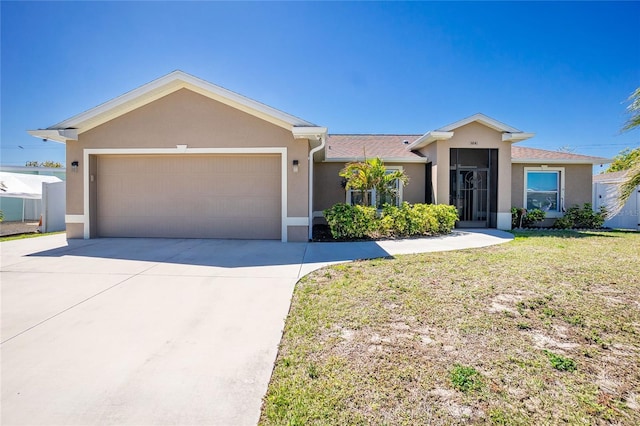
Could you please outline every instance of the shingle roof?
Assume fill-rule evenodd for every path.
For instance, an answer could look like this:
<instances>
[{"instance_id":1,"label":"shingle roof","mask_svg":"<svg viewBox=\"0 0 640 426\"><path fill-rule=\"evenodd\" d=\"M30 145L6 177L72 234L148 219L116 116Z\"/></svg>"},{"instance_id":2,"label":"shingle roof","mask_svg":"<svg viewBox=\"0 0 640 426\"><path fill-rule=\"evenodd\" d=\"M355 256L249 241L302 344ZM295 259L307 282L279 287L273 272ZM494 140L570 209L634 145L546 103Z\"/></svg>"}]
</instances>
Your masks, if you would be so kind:
<instances>
[{"instance_id":1,"label":"shingle roof","mask_svg":"<svg viewBox=\"0 0 640 426\"><path fill-rule=\"evenodd\" d=\"M359 135L329 135L327 139L325 154L327 159L362 159L365 155L369 158L373 157L405 159L416 159L421 158L420 154L406 149L407 145L404 141L412 142L422 135Z\"/></svg>"},{"instance_id":2,"label":"shingle roof","mask_svg":"<svg viewBox=\"0 0 640 426\"><path fill-rule=\"evenodd\" d=\"M600 182L617 181L622 180L626 177L627 171L625 171L627 170L623 171L604 173L598 174L593 176L593 182Z\"/></svg>"},{"instance_id":3,"label":"shingle roof","mask_svg":"<svg viewBox=\"0 0 640 426\"><path fill-rule=\"evenodd\" d=\"M406 134L402 135L346 134L328 134L325 155L327 160L352 160L364 158L365 154L368 158L379 157L383 159L412 160L423 158L419 153L407 150L408 144L403 143L407 140L409 144L423 135L415 135ZM609 159L556 151L552 151L512 145L512 158L514 162L525 161L544 161L558 163L564 161L571 163L598 164L610 162Z\"/></svg>"},{"instance_id":4,"label":"shingle roof","mask_svg":"<svg viewBox=\"0 0 640 426\"><path fill-rule=\"evenodd\" d=\"M552 161L556 162L563 161L574 163L596 164L601 163L607 163L611 160L601 157L596 157L570 153L517 146L512 146L512 158L514 162L529 160Z\"/></svg>"}]
</instances>

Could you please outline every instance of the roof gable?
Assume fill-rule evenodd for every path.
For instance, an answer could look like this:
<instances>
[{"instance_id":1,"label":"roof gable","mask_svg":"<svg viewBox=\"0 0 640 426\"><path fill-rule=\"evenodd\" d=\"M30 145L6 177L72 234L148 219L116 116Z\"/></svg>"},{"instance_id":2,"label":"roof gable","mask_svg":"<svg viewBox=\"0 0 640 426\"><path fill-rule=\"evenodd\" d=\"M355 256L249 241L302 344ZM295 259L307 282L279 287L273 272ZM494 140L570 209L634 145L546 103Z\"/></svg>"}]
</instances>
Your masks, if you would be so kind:
<instances>
[{"instance_id":1,"label":"roof gable","mask_svg":"<svg viewBox=\"0 0 640 426\"><path fill-rule=\"evenodd\" d=\"M499 121L485 115L481 113L477 113L471 116L460 120L445 126L436 130L444 132L449 132L471 123L473 122L477 122L499 132L516 133L522 133L522 131L513 127L507 125Z\"/></svg>"},{"instance_id":2,"label":"roof gable","mask_svg":"<svg viewBox=\"0 0 640 426\"><path fill-rule=\"evenodd\" d=\"M471 116L455 122L436 130L428 132L417 139L407 146L407 150L417 150L437 141L445 141L450 139L454 136L455 130L471 123L479 123L496 131L502 133L502 141L510 143L519 142L533 137L534 133L527 133L498 121L481 113L478 113Z\"/></svg>"},{"instance_id":3,"label":"roof gable","mask_svg":"<svg viewBox=\"0 0 640 426\"><path fill-rule=\"evenodd\" d=\"M29 131L31 135L61 142L77 139L78 135L113 119L150 103L162 97L182 89L187 89L289 130L300 127L317 127L316 125L221 87L180 71L175 71L93 108L47 128Z\"/></svg>"}]
</instances>

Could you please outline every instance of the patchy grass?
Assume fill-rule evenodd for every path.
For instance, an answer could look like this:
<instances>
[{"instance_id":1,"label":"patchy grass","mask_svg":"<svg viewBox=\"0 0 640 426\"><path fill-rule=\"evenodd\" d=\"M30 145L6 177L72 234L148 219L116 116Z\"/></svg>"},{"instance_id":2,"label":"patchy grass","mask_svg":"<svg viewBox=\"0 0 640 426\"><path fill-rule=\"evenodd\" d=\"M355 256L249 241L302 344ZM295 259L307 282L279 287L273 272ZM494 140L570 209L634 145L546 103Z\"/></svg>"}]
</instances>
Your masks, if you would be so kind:
<instances>
[{"instance_id":1,"label":"patchy grass","mask_svg":"<svg viewBox=\"0 0 640 426\"><path fill-rule=\"evenodd\" d=\"M64 233L66 231L59 231L61 232L39 233L27 233L9 236L4 237L0 237L0 242L19 240L23 239L40 237Z\"/></svg>"},{"instance_id":2,"label":"patchy grass","mask_svg":"<svg viewBox=\"0 0 640 426\"><path fill-rule=\"evenodd\" d=\"M473 424L640 424L640 234L616 232L566 232L518 232L513 242L488 248L379 259L329 267L311 274L298 283L271 381L263 406L260 423L264 425Z\"/></svg>"}]
</instances>

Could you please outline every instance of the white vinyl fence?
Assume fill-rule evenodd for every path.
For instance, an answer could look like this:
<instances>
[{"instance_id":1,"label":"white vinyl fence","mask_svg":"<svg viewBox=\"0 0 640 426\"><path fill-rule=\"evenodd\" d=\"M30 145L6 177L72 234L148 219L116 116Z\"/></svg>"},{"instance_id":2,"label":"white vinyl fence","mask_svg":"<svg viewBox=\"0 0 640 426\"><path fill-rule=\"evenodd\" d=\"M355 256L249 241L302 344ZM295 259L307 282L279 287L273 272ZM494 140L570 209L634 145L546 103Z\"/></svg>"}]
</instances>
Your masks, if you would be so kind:
<instances>
[{"instance_id":1,"label":"white vinyl fence","mask_svg":"<svg viewBox=\"0 0 640 426\"><path fill-rule=\"evenodd\" d=\"M51 232L64 231L66 227L65 223L66 201L66 186L65 182L54 182L52 183L42 182L42 221L41 232Z\"/></svg>"},{"instance_id":2,"label":"white vinyl fence","mask_svg":"<svg viewBox=\"0 0 640 426\"><path fill-rule=\"evenodd\" d=\"M640 230L640 186L638 186L626 203L620 212L618 212L615 216L607 218L604 224L605 227L620 229ZM613 205L614 198L617 197L616 181L610 182L597 182L593 184L594 201L593 205L597 209L604 205L606 207Z\"/></svg>"}]
</instances>

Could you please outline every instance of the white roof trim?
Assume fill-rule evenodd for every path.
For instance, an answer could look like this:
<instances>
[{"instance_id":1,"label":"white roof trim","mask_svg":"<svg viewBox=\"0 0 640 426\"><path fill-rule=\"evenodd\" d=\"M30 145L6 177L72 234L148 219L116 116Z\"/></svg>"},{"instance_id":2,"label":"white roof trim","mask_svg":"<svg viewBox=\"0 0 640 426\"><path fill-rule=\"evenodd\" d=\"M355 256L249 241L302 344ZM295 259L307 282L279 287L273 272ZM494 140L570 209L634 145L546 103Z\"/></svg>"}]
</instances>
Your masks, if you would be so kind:
<instances>
[{"instance_id":1,"label":"white roof trim","mask_svg":"<svg viewBox=\"0 0 640 426\"><path fill-rule=\"evenodd\" d=\"M502 141L507 142L511 142L513 143L522 141L531 138L535 136L535 133L526 133L522 132L516 133L510 133L506 132L502 134Z\"/></svg>"},{"instance_id":2,"label":"white roof trim","mask_svg":"<svg viewBox=\"0 0 640 426\"><path fill-rule=\"evenodd\" d=\"M437 130L428 132L407 146L406 149L411 151L419 149L428 145L436 141L448 140L452 138L456 129L473 122L477 122L497 131L502 133L502 141L514 143L528 139L534 136L534 133L525 133L513 127L507 125L483 114L478 113L446 126Z\"/></svg>"},{"instance_id":3,"label":"white roof trim","mask_svg":"<svg viewBox=\"0 0 640 426\"><path fill-rule=\"evenodd\" d=\"M428 157L417 157L413 158L395 157L380 157L383 162L388 163L427 163L430 161ZM329 163L341 163L356 162L363 161L363 157L342 157L340 158L331 158L323 160L322 162ZM373 157L367 157L370 158L375 158Z\"/></svg>"},{"instance_id":4,"label":"white roof trim","mask_svg":"<svg viewBox=\"0 0 640 426\"><path fill-rule=\"evenodd\" d=\"M61 142L65 142L72 139L63 135L43 132L43 130L61 130L76 129L78 135L117 117L127 113L176 91L185 88L282 127L290 130L294 127L316 127L314 124L251 99L178 70L162 77L93 108L45 129L30 131L28 132L37 137L44 137Z\"/></svg>"},{"instance_id":5,"label":"white roof trim","mask_svg":"<svg viewBox=\"0 0 640 426\"><path fill-rule=\"evenodd\" d=\"M595 164L608 164L612 162L612 160L604 158L580 159L542 159L538 158L526 159L516 159L512 158L512 164Z\"/></svg>"},{"instance_id":6,"label":"white roof trim","mask_svg":"<svg viewBox=\"0 0 640 426\"><path fill-rule=\"evenodd\" d=\"M478 122L497 131L501 132L516 133L522 133L522 131L485 115L481 113L478 113L471 116L458 121L454 123L448 125L437 130L440 131L452 131L463 126L473 122Z\"/></svg>"},{"instance_id":7,"label":"white roof trim","mask_svg":"<svg viewBox=\"0 0 640 426\"><path fill-rule=\"evenodd\" d=\"M428 145L435 141L442 140L448 140L452 138L455 132L445 131L432 131L425 134L407 146L406 149L410 151L418 149Z\"/></svg>"},{"instance_id":8,"label":"white roof trim","mask_svg":"<svg viewBox=\"0 0 640 426\"><path fill-rule=\"evenodd\" d=\"M78 140L78 133L77 129L44 129L42 130L32 130L26 131L31 135L38 138L60 142L64 143L70 140Z\"/></svg>"},{"instance_id":9,"label":"white roof trim","mask_svg":"<svg viewBox=\"0 0 640 426\"><path fill-rule=\"evenodd\" d=\"M322 137L327 135L327 127L320 127L316 126L312 127L308 126L309 127L293 127L292 132L295 139L310 139L315 141L319 141Z\"/></svg>"}]
</instances>

